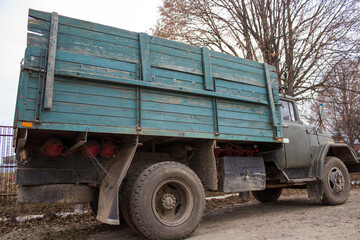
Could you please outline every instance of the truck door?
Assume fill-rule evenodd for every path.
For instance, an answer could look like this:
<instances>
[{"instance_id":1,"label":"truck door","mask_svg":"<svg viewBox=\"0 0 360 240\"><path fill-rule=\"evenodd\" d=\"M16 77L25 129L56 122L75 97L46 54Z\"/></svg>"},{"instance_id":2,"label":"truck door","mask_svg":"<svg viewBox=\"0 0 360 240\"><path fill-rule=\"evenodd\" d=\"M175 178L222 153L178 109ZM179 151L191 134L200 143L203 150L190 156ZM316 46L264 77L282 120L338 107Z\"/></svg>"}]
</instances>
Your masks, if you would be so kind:
<instances>
[{"instance_id":1,"label":"truck door","mask_svg":"<svg viewBox=\"0 0 360 240\"><path fill-rule=\"evenodd\" d=\"M285 143L286 165L285 169L296 168L310 168L312 161L311 144L309 135L312 131L312 127L304 125L300 120L293 101L281 100L282 105L281 110L283 125L283 132L284 138L289 139L288 143Z\"/></svg>"}]
</instances>

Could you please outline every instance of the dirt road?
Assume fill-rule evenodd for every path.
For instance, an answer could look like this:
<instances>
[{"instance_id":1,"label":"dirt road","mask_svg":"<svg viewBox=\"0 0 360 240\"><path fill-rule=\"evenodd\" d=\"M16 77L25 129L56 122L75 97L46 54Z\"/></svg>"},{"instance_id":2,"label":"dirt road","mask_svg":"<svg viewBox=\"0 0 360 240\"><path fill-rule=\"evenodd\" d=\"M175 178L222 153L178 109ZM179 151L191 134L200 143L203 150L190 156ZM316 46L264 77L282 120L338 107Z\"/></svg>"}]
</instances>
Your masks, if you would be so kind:
<instances>
[{"instance_id":1,"label":"dirt road","mask_svg":"<svg viewBox=\"0 0 360 240\"><path fill-rule=\"evenodd\" d=\"M200 226L190 239L194 240L237 239L290 239L349 239L360 240L360 189L353 189L348 200L344 205L334 206L326 206L317 201L309 201L304 193L295 197L281 197L276 203L264 204L255 201L251 201L247 203L212 210L206 213ZM95 240L106 239L110 240L121 239L134 240L143 239L134 234L128 227L123 227L116 231L103 232L89 236L89 239Z\"/></svg>"}]
</instances>

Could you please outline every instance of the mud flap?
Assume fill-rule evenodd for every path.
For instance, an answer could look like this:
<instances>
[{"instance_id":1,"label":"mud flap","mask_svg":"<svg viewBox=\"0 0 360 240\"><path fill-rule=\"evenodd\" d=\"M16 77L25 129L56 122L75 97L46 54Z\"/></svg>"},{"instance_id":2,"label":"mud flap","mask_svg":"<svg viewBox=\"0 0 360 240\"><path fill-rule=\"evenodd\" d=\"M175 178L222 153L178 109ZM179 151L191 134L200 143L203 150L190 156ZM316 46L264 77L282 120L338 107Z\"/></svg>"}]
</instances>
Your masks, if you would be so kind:
<instances>
[{"instance_id":1,"label":"mud flap","mask_svg":"<svg viewBox=\"0 0 360 240\"><path fill-rule=\"evenodd\" d=\"M306 184L308 192L308 199L313 200L321 199L323 195L324 192L323 187L321 182L311 182Z\"/></svg>"},{"instance_id":2,"label":"mud flap","mask_svg":"<svg viewBox=\"0 0 360 240\"><path fill-rule=\"evenodd\" d=\"M125 176L135 154L138 144L138 136L137 138L123 145L119 151L116 156L116 161L112 165L109 170L109 174L105 176L101 183L99 197L97 220L101 221L101 222L113 225L120 225L119 214L119 206L118 202L119 198L118 194L120 185Z\"/></svg>"},{"instance_id":3,"label":"mud flap","mask_svg":"<svg viewBox=\"0 0 360 240\"><path fill-rule=\"evenodd\" d=\"M264 161L262 157L238 157L226 156L218 159L219 161L219 173L220 177L219 182L219 190L223 192L240 192L253 191L264 190L266 186L266 173L265 168Z\"/></svg>"},{"instance_id":4,"label":"mud flap","mask_svg":"<svg viewBox=\"0 0 360 240\"><path fill-rule=\"evenodd\" d=\"M216 142L215 140L204 140L202 141L196 141L195 146L197 149L194 159L192 168L201 180L203 185L206 190L210 190L214 191L218 190L217 168L216 161L214 153Z\"/></svg>"}]
</instances>

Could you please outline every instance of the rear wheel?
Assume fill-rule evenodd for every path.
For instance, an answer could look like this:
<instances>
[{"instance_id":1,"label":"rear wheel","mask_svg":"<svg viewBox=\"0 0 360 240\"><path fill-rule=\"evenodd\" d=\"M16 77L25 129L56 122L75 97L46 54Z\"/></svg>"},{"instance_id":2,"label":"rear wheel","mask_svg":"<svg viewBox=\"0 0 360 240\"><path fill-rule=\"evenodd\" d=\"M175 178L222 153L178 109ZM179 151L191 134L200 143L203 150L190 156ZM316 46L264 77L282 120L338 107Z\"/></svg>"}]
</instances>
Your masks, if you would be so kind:
<instances>
[{"instance_id":1,"label":"rear wheel","mask_svg":"<svg viewBox=\"0 0 360 240\"><path fill-rule=\"evenodd\" d=\"M339 159L335 157L327 157L324 169L323 188L324 192L321 200L323 203L332 205L343 204L348 198L350 191L350 179L348 171L346 167L343 162Z\"/></svg>"},{"instance_id":2,"label":"rear wheel","mask_svg":"<svg viewBox=\"0 0 360 240\"><path fill-rule=\"evenodd\" d=\"M125 221L130 228L135 232L141 235L141 234L135 225L132 219L130 211L130 197L132 190L134 184L137 179L141 173L146 167L143 167L135 173L127 180L122 189L120 193L120 208L119 208Z\"/></svg>"},{"instance_id":3,"label":"rear wheel","mask_svg":"<svg viewBox=\"0 0 360 240\"><path fill-rule=\"evenodd\" d=\"M282 188L266 188L265 190L259 191L253 191L252 193L255 199L256 199L261 202L265 203L268 202L272 202L277 201L279 197L280 197L282 192Z\"/></svg>"},{"instance_id":4,"label":"rear wheel","mask_svg":"<svg viewBox=\"0 0 360 240\"><path fill-rule=\"evenodd\" d=\"M133 191L131 195L131 212L132 218L138 230L146 237L152 239L172 239L185 238L191 234L197 227L201 220L205 205L205 196L202 184L196 174L189 168L182 164L174 162L162 162L153 165L147 168L140 174L133 187Z\"/></svg>"}]
</instances>

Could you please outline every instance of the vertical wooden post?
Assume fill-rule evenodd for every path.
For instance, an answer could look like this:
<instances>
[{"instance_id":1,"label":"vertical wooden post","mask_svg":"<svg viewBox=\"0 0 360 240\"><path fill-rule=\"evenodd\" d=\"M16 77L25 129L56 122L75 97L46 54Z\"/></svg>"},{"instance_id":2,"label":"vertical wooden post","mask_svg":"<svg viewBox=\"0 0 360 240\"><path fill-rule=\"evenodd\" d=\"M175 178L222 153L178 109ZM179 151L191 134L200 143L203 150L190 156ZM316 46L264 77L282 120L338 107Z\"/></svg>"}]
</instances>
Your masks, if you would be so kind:
<instances>
[{"instance_id":1,"label":"vertical wooden post","mask_svg":"<svg viewBox=\"0 0 360 240\"><path fill-rule=\"evenodd\" d=\"M48 56L47 69L46 78L45 91L44 108L47 109L52 109L53 99L54 77L55 66L56 52L57 40L58 28L58 24L59 18L58 13L54 12L52 13L50 31Z\"/></svg>"},{"instance_id":2,"label":"vertical wooden post","mask_svg":"<svg viewBox=\"0 0 360 240\"><path fill-rule=\"evenodd\" d=\"M202 50L202 56L203 70L204 84L204 88L207 90L213 91L214 89L214 83L212 75L211 62L210 57L210 53L208 49L209 48L203 47Z\"/></svg>"},{"instance_id":3,"label":"vertical wooden post","mask_svg":"<svg viewBox=\"0 0 360 240\"><path fill-rule=\"evenodd\" d=\"M273 126L274 130L274 136L277 137L278 137L278 131L279 127L277 122L276 111L274 102L272 89L270 75L269 70L266 63L264 63L264 67L265 77L267 87L268 99L268 105L270 105L272 121Z\"/></svg>"},{"instance_id":4,"label":"vertical wooden post","mask_svg":"<svg viewBox=\"0 0 360 240\"><path fill-rule=\"evenodd\" d=\"M145 33L139 33L140 51L142 75L142 80L144 81L148 81L148 82L152 81L151 74L150 52L149 46L148 35Z\"/></svg>"}]
</instances>

